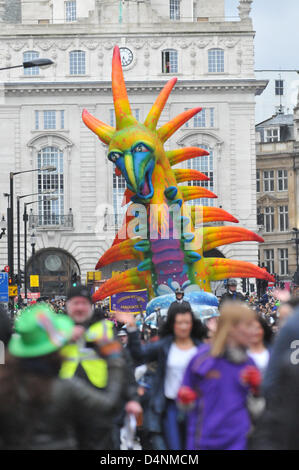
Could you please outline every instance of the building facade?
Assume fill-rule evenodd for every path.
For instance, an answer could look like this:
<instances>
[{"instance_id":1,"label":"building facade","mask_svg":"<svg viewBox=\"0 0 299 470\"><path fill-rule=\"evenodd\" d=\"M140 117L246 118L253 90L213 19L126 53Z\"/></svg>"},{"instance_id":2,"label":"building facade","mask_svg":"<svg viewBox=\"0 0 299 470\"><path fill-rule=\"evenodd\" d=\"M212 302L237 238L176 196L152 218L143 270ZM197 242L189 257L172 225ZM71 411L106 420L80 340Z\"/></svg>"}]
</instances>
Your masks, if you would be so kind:
<instances>
[{"instance_id":1,"label":"building facade","mask_svg":"<svg viewBox=\"0 0 299 470\"><path fill-rule=\"evenodd\" d=\"M111 244L109 208L115 210L114 222L119 225L123 210L121 206L124 181L115 175L113 166L106 156L106 147L82 124L81 113L84 108L103 121L113 125L114 117L110 77L113 46L120 45L126 83L133 111L138 119L144 120L157 95L169 78L177 76L178 82L160 119L161 125L185 109L200 105L204 111L179 130L167 143L169 149L181 146L200 146L208 149L211 156L193 159L192 166L210 175L209 188L218 195L218 199L205 201L222 207L238 218L241 225L256 232L255 96L261 93L266 85L265 81L256 79L254 71L253 25L249 16L252 0L239 0L240 21L229 22L224 18L224 0L198 1L174 0L162 2L155 0L79 0L75 1L45 0L11 2L7 0L0 2L1 29L0 34L0 67L9 67L36 58L51 58L55 65L45 70L37 68L1 71L0 98L1 163L0 184L1 188L0 211L5 214L7 201L1 194L9 191L9 171L40 170L15 176L15 195L38 193L38 202L28 207L30 228L37 235L35 262L43 276L43 291L65 291L74 270L84 279L87 271L93 270L98 259ZM220 249L225 256L258 263L258 244L244 242ZM103 270L103 278L110 278L112 270L124 270L128 263L119 263ZM3 237L0 242L0 265L7 265L6 241ZM51 189L57 200L47 201L42 193ZM23 233L21 239L21 267L25 266ZM49 164L57 169L50 174L41 170ZM33 261L29 259L29 272Z\"/></svg>"},{"instance_id":2,"label":"building facade","mask_svg":"<svg viewBox=\"0 0 299 470\"><path fill-rule=\"evenodd\" d=\"M299 83L299 78L298 71L294 69L295 70L257 70L255 71L257 79L262 80L268 80L269 82L263 93L256 97L256 123L258 124L279 112L286 114L293 114L293 110L297 103L297 98Z\"/></svg>"},{"instance_id":3,"label":"building facade","mask_svg":"<svg viewBox=\"0 0 299 470\"><path fill-rule=\"evenodd\" d=\"M297 268L296 246L295 241L299 221L298 206L299 189L298 146L296 126L293 114L287 115L280 113L256 126L257 136L257 218L260 234L265 239L265 244L260 244L259 253L260 263L265 265L270 273L278 275L280 281L290 283Z\"/></svg>"}]
</instances>

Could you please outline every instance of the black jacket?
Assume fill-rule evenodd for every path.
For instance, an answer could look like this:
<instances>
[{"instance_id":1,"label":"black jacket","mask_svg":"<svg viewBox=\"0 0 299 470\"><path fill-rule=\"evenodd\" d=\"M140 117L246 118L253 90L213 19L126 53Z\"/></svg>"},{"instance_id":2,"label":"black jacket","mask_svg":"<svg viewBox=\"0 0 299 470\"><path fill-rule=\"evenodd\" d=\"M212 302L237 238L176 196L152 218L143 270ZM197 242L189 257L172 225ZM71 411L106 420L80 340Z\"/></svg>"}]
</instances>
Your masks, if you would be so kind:
<instances>
[{"instance_id":1,"label":"black jacket","mask_svg":"<svg viewBox=\"0 0 299 470\"><path fill-rule=\"evenodd\" d=\"M148 430L157 433L162 433L162 427L161 418L166 406L166 398L164 394L164 383L166 372L167 360L170 348L173 342L174 338L171 334L155 342L142 345L140 341L139 331L135 331L133 332L128 332L128 346L133 358L141 364L157 361L157 370L153 382L149 404ZM196 345L200 344L200 340L193 340Z\"/></svg>"},{"instance_id":2,"label":"black jacket","mask_svg":"<svg viewBox=\"0 0 299 470\"><path fill-rule=\"evenodd\" d=\"M272 393L268 399L265 411L259 421L251 439L251 449L264 450L299 450L299 438L298 434L299 420L299 369L298 365L293 365L289 363L283 369Z\"/></svg>"},{"instance_id":3,"label":"black jacket","mask_svg":"<svg viewBox=\"0 0 299 470\"><path fill-rule=\"evenodd\" d=\"M58 450L67 449L71 450L82 449L102 449L105 436L97 435L87 442L85 433L87 429L96 429L98 425L109 421L120 399L123 387L124 375L124 360L120 357L107 359L109 375L108 384L106 390L97 390L77 378L66 380L55 378L50 382L50 389L48 398L39 402L30 400L26 387L22 386L22 380L18 377L17 384L17 394L13 406L0 406L0 449L23 449Z\"/></svg>"},{"instance_id":4,"label":"black jacket","mask_svg":"<svg viewBox=\"0 0 299 470\"><path fill-rule=\"evenodd\" d=\"M219 304L220 305L225 301L231 301L236 300L241 301L245 301L245 297L239 292L232 293L228 291L229 292L224 293L221 298Z\"/></svg>"}]
</instances>

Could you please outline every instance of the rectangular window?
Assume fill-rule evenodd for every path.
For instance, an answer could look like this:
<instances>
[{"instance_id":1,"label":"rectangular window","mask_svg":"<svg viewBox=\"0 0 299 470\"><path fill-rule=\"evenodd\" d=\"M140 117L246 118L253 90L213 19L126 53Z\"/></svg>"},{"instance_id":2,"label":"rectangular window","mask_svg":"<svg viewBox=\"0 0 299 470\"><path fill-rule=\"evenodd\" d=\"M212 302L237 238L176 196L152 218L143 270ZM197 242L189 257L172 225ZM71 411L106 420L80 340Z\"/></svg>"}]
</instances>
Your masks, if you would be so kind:
<instances>
[{"instance_id":1,"label":"rectangular window","mask_svg":"<svg viewBox=\"0 0 299 470\"><path fill-rule=\"evenodd\" d=\"M23 53L23 62L29 62L35 59L38 59L39 57L39 52L35 51L27 51ZM24 68L24 75L33 76L39 75L40 71L40 68L38 67L27 67L29 68Z\"/></svg>"},{"instance_id":2,"label":"rectangular window","mask_svg":"<svg viewBox=\"0 0 299 470\"><path fill-rule=\"evenodd\" d=\"M224 71L224 50L220 49L212 49L208 51L208 72L211 73L223 73Z\"/></svg>"},{"instance_id":3,"label":"rectangular window","mask_svg":"<svg viewBox=\"0 0 299 470\"><path fill-rule=\"evenodd\" d=\"M60 113L61 129L64 129L65 123L65 114L64 110L61 110Z\"/></svg>"},{"instance_id":4,"label":"rectangular window","mask_svg":"<svg viewBox=\"0 0 299 470\"><path fill-rule=\"evenodd\" d=\"M270 273L272 274L275 272L274 269L274 250L272 249L266 249L268 250L264 250L264 262L265 266Z\"/></svg>"},{"instance_id":5,"label":"rectangular window","mask_svg":"<svg viewBox=\"0 0 299 470\"><path fill-rule=\"evenodd\" d=\"M46 110L48 111L44 111L44 128L45 130L50 129L56 129L56 111L54 110Z\"/></svg>"},{"instance_id":6,"label":"rectangular window","mask_svg":"<svg viewBox=\"0 0 299 470\"><path fill-rule=\"evenodd\" d=\"M257 207L257 225L259 225L263 226L264 224L264 219L263 208L259 207Z\"/></svg>"},{"instance_id":7,"label":"rectangular window","mask_svg":"<svg viewBox=\"0 0 299 470\"><path fill-rule=\"evenodd\" d=\"M177 73L178 71L178 52L175 50L164 50L166 51L162 51L162 73Z\"/></svg>"},{"instance_id":8,"label":"rectangular window","mask_svg":"<svg viewBox=\"0 0 299 470\"><path fill-rule=\"evenodd\" d=\"M288 206L279 206L279 230L282 231L286 231L289 229L288 210Z\"/></svg>"},{"instance_id":9,"label":"rectangular window","mask_svg":"<svg viewBox=\"0 0 299 470\"><path fill-rule=\"evenodd\" d=\"M284 93L284 81L282 80L275 80L275 95L278 96L282 96Z\"/></svg>"},{"instance_id":10,"label":"rectangular window","mask_svg":"<svg viewBox=\"0 0 299 470\"><path fill-rule=\"evenodd\" d=\"M260 172L258 169L256 172L256 192L258 192L259 194L260 190Z\"/></svg>"},{"instance_id":11,"label":"rectangular window","mask_svg":"<svg viewBox=\"0 0 299 470\"><path fill-rule=\"evenodd\" d=\"M279 142L280 140L280 132L279 128L269 128L271 129L266 129L265 134L265 142Z\"/></svg>"},{"instance_id":12,"label":"rectangular window","mask_svg":"<svg viewBox=\"0 0 299 470\"><path fill-rule=\"evenodd\" d=\"M39 130L39 111L35 111L35 130Z\"/></svg>"},{"instance_id":13,"label":"rectangular window","mask_svg":"<svg viewBox=\"0 0 299 470\"><path fill-rule=\"evenodd\" d=\"M279 258L279 274L282 275L287 275L288 273L288 249L280 249L278 250Z\"/></svg>"},{"instance_id":14,"label":"rectangular window","mask_svg":"<svg viewBox=\"0 0 299 470\"><path fill-rule=\"evenodd\" d=\"M284 191L288 190L288 170L278 170L277 174L278 190L279 191Z\"/></svg>"},{"instance_id":15,"label":"rectangular window","mask_svg":"<svg viewBox=\"0 0 299 470\"><path fill-rule=\"evenodd\" d=\"M86 55L84 51L72 51L69 56L70 58L70 75L84 75L86 72Z\"/></svg>"},{"instance_id":16,"label":"rectangular window","mask_svg":"<svg viewBox=\"0 0 299 470\"><path fill-rule=\"evenodd\" d=\"M194 158L188 161L187 168L197 170L203 173L211 179L204 181L193 181L188 182L188 186L200 186L205 188L213 192L215 191L214 182L214 171L213 162L214 158L213 149L210 148L203 144L199 144L198 146L208 151L210 155ZM205 206L214 206L214 199L210 198L205 198L203 199L193 200L188 203L192 205L197 204Z\"/></svg>"},{"instance_id":17,"label":"rectangular window","mask_svg":"<svg viewBox=\"0 0 299 470\"><path fill-rule=\"evenodd\" d=\"M274 207L267 207L266 206L264 215L265 223L265 231L268 232L273 232L274 228Z\"/></svg>"},{"instance_id":18,"label":"rectangular window","mask_svg":"<svg viewBox=\"0 0 299 470\"><path fill-rule=\"evenodd\" d=\"M66 1L65 4L65 18L66 22L71 22L76 21L77 17L76 8L76 1L74 0L70 1Z\"/></svg>"},{"instance_id":19,"label":"rectangular window","mask_svg":"<svg viewBox=\"0 0 299 470\"><path fill-rule=\"evenodd\" d=\"M215 123L214 118L215 114L214 112L214 108L202 108L201 112L200 112L191 120L186 122L185 127L214 127ZM186 111L191 108L185 108L185 112Z\"/></svg>"},{"instance_id":20,"label":"rectangular window","mask_svg":"<svg viewBox=\"0 0 299 470\"><path fill-rule=\"evenodd\" d=\"M264 192L273 192L274 190L274 170L268 170L263 172L263 188Z\"/></svg>"},{"instance_id":21,"label":"rectangular window","mask_svg":"<svg viewBox=\"0 0 299 470\"><path fill-rule=\"evenodd\" d=\"M117 176L116 176L114 172L113 177L113 198L114 216L114 220L115 230L118 230L121 226L126 210L126 206L122 207L123 195L126 188L126 181L123 175Z\"/></svg>"},{"instance_id":22,"label":"rectangular window","mask_svg":"<svg viewBox=\"0 0 299 470\"><path fill-rule=\"evenodd\" d=\"M180 0L170 0L170 19L173 20L179 20L180 18Z\"/></svg>"}]
</instances>

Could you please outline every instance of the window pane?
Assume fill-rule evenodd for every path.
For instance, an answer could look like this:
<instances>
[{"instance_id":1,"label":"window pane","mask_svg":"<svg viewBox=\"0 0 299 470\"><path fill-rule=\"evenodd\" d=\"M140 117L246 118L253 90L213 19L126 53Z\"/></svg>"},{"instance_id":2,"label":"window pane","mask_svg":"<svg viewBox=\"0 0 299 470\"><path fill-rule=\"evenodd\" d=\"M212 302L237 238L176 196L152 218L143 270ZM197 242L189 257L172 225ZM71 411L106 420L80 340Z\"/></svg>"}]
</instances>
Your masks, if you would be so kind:
<instances>
[{"instance_id":1,"label":"window pane","mask_svg":"<svg viewBox=\"0 0 299 470\"><path fill-rule=\"evenodd\" d=\"M23 62L28 62L32 60L40 58L39 57L39 52L35 51L27 51L23 53ZM38 67L33 67L29 68L25 68L24 71L24 75L31 75L29 76L39 75L40 71L40 68Z\"/></svg>"},{"instance_id":2,"label":"window pane","mask_svg":"<svg viewBox=\"0 0 299 470\"><path fill-rule=\"evenodd\" d=\"M48 111L49 110L45 111L44 112L44 129L56 129L56 111L52 110Z\"/></svg>"},{"instance_id":3,"label":"window pane","mask_svg":"<svg viewBox=\"0 0 299 470\"><path fill-rule=\"evenodd\" d=\"M214 193L214 183L213 154L213 150L205 145L198 144L199 147L209 151L210 155L201 157L193 158L192 160L188 160L188 168L200 171L211 179L207 181L196 181L188 182L188 186L199 186L204 187L208 189ZM210 198L206 198L202 199L198 199L187 202L192 205L196 205L197 204L205 206L214 206L214 199Z\"/></svg>"},{"instance_id":4,"label":"window pane","mask_svg":"<svg viewBox=\"0 0 299 470\"><path fill-rule=\"evenodd\" d=\"M162 73L177 73L178 71L178 54L176 50L168 50L162 51Z\"/></svg>"},{"instance_id":5,"label":"window pane","mask_svg":"<svg viewBox=\"0 0 299 470\"><path fill-rule=\"evenodd\" d=\"M65 4L65 16L66 22L69 22L76 21L76 1L74 0L70 1L66 1Z\"/></svg>"},{"instance_id":6,"label":"window pane","mask_svg":"<svg viewBox=\"0 0 299 470\"><path fill-rule=\"evenodd\" d=\"M170 19L173 20L179 20L180 18L180 0L170 0Z\"/></svg>"},{"instance_id":7,"label":"window pane","mask_svg":"<svg viewBox=\"0 0 299 470\"><path fill-rule=\"evenodd\" d=\"M53 195L51 192L51 196L57 196L59 199L50 201L44 196L39 196L38 210L39 218L39 225L59 225L61 222L61 217L64 213L64 179L63 156L63 152L56 147L46 147L39 152L37 160L39 169L44 166L52 165L56 167L56 171L50 173L39 171L37 176L38 180L38 192L41 193L47 190L53 190Z\"/></svg>"},{"instance_id":8,"label":"window pane","mask_svg":"<svg viewBox=\"0 0 299 470\"><path fill-rule=\"evenodd\" d=\"M82 75L86 73L86 68L85 61L86 63L85 56L85 52L83 51L74 51L70 52L70 74L73 75Z\"/></svg>"},{"instance_id":9,"label":"window pane","mask_svg":"<svg viewBox=\"0 0 299 470\"><path fill-rule=\"evenodd\" d=\"M224 51L221 49L212 49L208 51L208 71L212 73L218 72L219 73L224 72Z\"/></svg>"}]
</instances>

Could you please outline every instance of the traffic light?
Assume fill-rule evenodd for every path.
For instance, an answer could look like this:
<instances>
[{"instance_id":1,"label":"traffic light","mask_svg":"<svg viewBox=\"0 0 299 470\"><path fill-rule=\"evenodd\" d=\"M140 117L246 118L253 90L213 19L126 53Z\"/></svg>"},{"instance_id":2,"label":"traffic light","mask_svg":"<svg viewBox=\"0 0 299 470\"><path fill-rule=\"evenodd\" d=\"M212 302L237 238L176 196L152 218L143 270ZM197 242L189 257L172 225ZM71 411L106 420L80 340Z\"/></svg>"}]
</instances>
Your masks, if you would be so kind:
<instances>
[{"instance_id":1,"label":"traffic light","mask_svg":"<svg viewBox=\"0 0 299 470\"><path fill-rule=\"evenodd\" d=\"M78 276L76 272L73 272L71 276L71 278L72 286L75 287L77 286L78 278Z\"/></svg>"}]
</instances>

